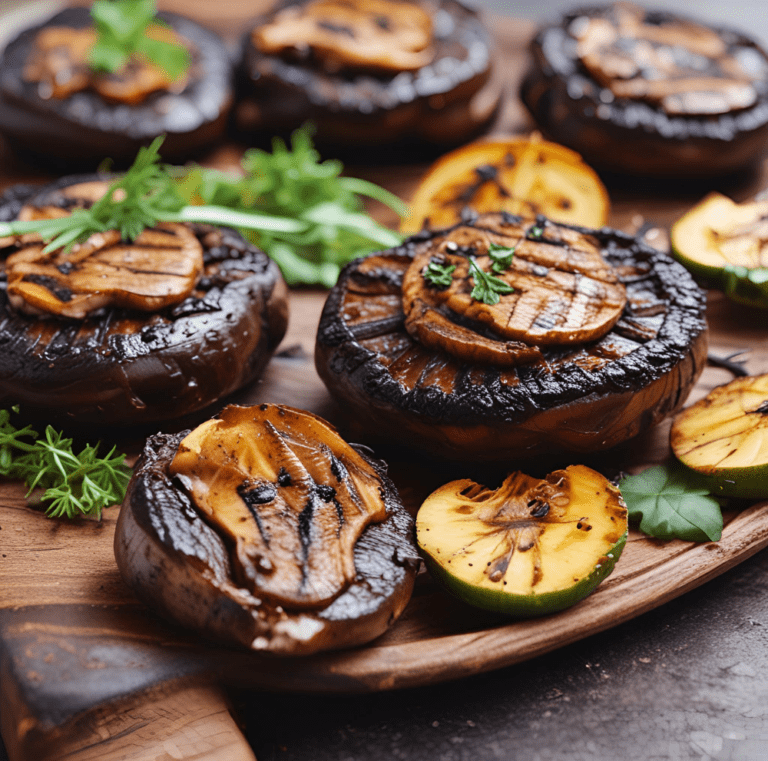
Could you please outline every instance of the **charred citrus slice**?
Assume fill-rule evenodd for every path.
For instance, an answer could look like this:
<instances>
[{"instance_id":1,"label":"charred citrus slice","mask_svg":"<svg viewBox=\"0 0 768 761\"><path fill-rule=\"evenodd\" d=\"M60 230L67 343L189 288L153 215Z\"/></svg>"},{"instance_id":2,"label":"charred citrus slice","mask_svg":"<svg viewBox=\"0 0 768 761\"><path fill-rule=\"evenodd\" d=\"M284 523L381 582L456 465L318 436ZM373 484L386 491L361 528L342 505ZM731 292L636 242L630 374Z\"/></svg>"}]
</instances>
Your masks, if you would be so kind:
<instances>
[{"instance_id":1,"label":"charred citrus slice","mask_svg":"<svg viewBox=\"0 0 768 761\"><path fill-rule=\"evenodd\" d=\"M479 213L501 211L532 217L542 214L556 221L596 228L606 225L609 208L609 199L606 189L595 172L573 151L534 135L529 139L520 137L503 140L473 143L445 155L430 168L418 186L412 200L410 215L403 220L401 231L409 235L424 228L439 229L460 222L465 209L471 209Z\"/></svg>"},{"instance_id":2,"label":"charred citrus slice","mask_svg":"<svg viewBox=\"0 0 768 761\"><path fill-rule=\"evenodd\" d=\"M611 572L623 549L627 535L627 510L618 489L596 471L584 466L572 466L539 479L517 472L510 475L497 490L492 490L471 480L458 480L445 485L428 497L418 512L416 523L418 545L433 576L463 601L481 608L521 617L550 613L569 607L585 597Z\"/></svg>"},{"instance_id":3,"label":"charred citrus slice","mask_svg":"<svg viewBox=\"0 0 768 761\"><path fill-rule=\"evenodd\" d=\"M595 340L606 334L620 318L626 303L626 292L615 271L602 257L598 243L592 236L539 219L533 222L510 218L495 231L462 226L435 240L434 245L416 256L403 277L402 293L406 330L424 345L442 350L465 360L510 366L540 359L539 345L574 345ZM482 300L477 296L476 287L484 272L503 284L494 298ZM431 263L450 270L450 279L436 286L426 275ZM510 251L502 266L494 270L495 261L491 255Z\"/></svg>"},{"instance_id":4,"label":"charred citrus slice","mask_svg":"<svg viewBox=\"0 0 768 761\"><path fill-rule=\"evenodd\" d=\"M728 384L715 388L708 396L684 410L675 418L671 431L671 447L676 457L688 467L704 476L713 494L745 498L768 498L768 375L738 378Z\"/></svg>"},{"instance_id":5,"label":"charred citrus slice","mask_svg":"<svg viewBox=\"0 0 768 761\"><path fill-rule=\"evenodd\" d=\"M673 255L694 273L719 282L727 296L740 303L768 309L768 200L755 200L738 204L726 196L712 192L671 227L670 236Z\"/></svg>"},{"instance_id":6,"label":"charred citrus slice","mask_svg":"<svg viewBox=\"0 0 768 761\"><path fill-rule=\"evenodd\" d=\"M381 481L373 466L339 436L331 426L309 412L276 405L263 404L258 407L228 406L218 417L199 426L182 440L168 471L183 482L210 524L229 537L235 546L236 572L252 593L292 607L321 608L336 597L355 579L354 546L366 526L388 517L381 491Z\"/></svg>"}]
</instances>

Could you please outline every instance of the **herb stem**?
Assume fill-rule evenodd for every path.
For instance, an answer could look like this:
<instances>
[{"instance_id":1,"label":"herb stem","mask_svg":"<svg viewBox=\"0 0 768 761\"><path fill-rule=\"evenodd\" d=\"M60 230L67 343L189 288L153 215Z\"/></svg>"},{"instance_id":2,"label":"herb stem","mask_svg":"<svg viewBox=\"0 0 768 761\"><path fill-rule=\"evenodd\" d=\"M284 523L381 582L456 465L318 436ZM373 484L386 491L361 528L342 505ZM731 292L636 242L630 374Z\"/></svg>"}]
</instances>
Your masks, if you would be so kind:
<instances>
[{"instance_id":1,"label":"herb stem","mask_svg":"<svg viewBox=\"0 0 768 761\"><path fill-rule=\"evenodd\" d=\"M359 178L347 177L343 177L338 179L345 189L356 194L366 196L372 199L380 202L387 206L401 217L405 216L409 210L408 205L397 196L383 188L373 183Z\"/></svg>"},{"instance_id":2,"label":"herb stem","mask_svg":"<svg viewBox=\"0 0 768 761\"><path fill-rule=\"evenodd\" d=\"M198 222L272 232L295 233L301 232L307 229L307 223L284 217L247 212L241 212L220 206L185 206L176 213L163 213L161 221L187 222Z\"/></svg>"}]
</instances>

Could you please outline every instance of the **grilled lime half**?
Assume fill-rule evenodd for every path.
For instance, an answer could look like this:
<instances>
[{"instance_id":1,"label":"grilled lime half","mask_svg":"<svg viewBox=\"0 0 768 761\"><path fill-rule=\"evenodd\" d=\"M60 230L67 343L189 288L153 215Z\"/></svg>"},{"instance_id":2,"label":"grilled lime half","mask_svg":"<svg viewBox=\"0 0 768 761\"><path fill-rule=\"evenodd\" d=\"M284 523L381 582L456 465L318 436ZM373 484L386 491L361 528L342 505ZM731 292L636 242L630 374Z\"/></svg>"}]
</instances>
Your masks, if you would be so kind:
<instances>
[{"instance_id":1,"label":"grilled lime half","mask_svg":"<svg viewBox=\"0 0 768 761\"><path fill-rule=\"evenodd\" d=\"M712 390L708 396L687 408L677 415L672 424L670 443L675 456L685 465L703 476L713 495L758 499L768 497L768 375L741 377Z\"/></svg>"},{"instance_id":2,"label":"grilled lime half","mask_svg":"<svg viewBox=\"0 0 768 761\"><path fill-rule=\"evenodd\" d=\"M712 192L679 219L670 229L670 241L674 256L695 274L715 281L728 297L740 303L761 308L768 308L768 200L756 200L738 203L721 194Z\"/></svg>"},{"instance_id":3,"label":"grilled lime half","mask_svg":"<svg viewBox=\"0 0 768 761\"><path fill-rule=\"evenodd\" d=\"M471 480L459 480L448 483L431 494L420 508L416 519L417 542L431 574L453 594L470 605L516 617L529 617L563 610L585 598L609 575L620 556L627 538L627 510L619 490L600 474L588 467L576 465L552 473L540 480L518 472L509 475L498 489L492 490Z\"/></svg>"}]
</instances>

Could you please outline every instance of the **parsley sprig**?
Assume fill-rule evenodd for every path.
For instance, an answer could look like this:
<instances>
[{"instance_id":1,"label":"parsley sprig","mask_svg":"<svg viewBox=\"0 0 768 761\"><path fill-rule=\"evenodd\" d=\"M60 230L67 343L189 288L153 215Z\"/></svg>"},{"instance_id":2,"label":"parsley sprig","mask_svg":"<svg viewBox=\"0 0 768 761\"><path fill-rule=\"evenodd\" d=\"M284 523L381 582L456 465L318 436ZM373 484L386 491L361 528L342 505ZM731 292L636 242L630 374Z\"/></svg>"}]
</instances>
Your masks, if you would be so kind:
<instances>
[{"instance_id":1,"label":"parsley sprig","mask_svg":"<svg viewBox=\"0 0 768 761\"><path fill-rule=\"evenodd\" d=\"M425 281L434 287L445 288L450 287L453 277L453 273L456 269L457 265L442 264L435 260L431 260L424 269L422 275Z\"/></svg>"},{"instance_id":2,"label":"parsley sprig","mask_svg":"<svg viewBox=\"0 0 768 761\"><path fill-rule=\"evenodd\" d=\"M341 176L343 164L336 160L322 160L313 145L310 127L294 131L289 148L282 139L274 138L271 152L253 149L246 152L242 160L243 177L197 166L179 180L180 191L188 202L217 205L239 211L259 210L270 215L293 218L304 224L300 231L258 229L248 235L253 242L264 250L278 263L288 284L320 284L328 288L335 284L342 266L356 257L378 249L398 245L402 240L400 235L374 221L363 209L362 197L368 197L388 206L402 217L408 208L397 196L370 182L357 178Z\"/></svg>"},{"instance_id":3,"label":"parsley sprig","mask_svg":"<svg viewBox=\"0 0 768 761\"><path fill-rule=\"evenodd\" d=\"M92 234L112 230L119 230L124 240L133 241L143 230L161 222L197 222L260 230L296 233L307 230L307 222L266 214L237 212L225 207L213 206L188 206L178 191L170 173L159 164L159 150L164 138L159 137L148 147L141 147L134 163L126 173L111 184L103 197L88 209L74 209L70 215L60 218L0 223L0 237L37 232L47 244L45 252L61 248L67 249L88 239Z\"/></svg>"},{"instance_id":4,"label":"parsley sprig","mask_svg":"<svg viewBox=\"0 0 768 761\"><path fill-rule=\"evenodd\" d=\"M122 502L132 470L124 463L125 455L116 453L114 446L105 457L98 457L98 446L87 445L78 455L73 450L73 441L51 426L47 427L43 438L29 425L19 429L12 424L10 410L0 410L0 476L23 480L29 489L28 498L35 489L43 489L41 501L46 504L46 516L74 518L85 516L95 516L100 519L103 508Z\"/></svg>"},{"instance_id":5,"label":"parsley sprig","mask_svg":"<svg viewBox=\"0 0 768 761\"><path fill-rule=\"evenodd\" d=\"M489 244L488 254L491 260L491 268L493 272L500 274L507 270L511 265L516 248L501 246L494 243Z\"/></svg>"},{"instance_id":6,"label":"parsley sprig","mask_svg":"<svg viewBox=\"0 0 768 761\"><path fill-rule=\"evenodd\" d=\"M474 286L470 296L476 300L489 305L496 305L500 300L500 294L508 294L513 292L514 288L501 279L485 271L478 265L474 259L470 258L469 261L471 274L474 280Z\"/></svg>"},{"instance_id":7,"label":"parsley sprig","mask_svg":"<svg viewBox=\"0 0 768 761\"><path fill-rule=\"evenodd\" d=\"M159 67L173 80L180 78L189 68L191 61L190 53L185 46L147 36L147 28L152 25L164 26L163 22L156 18L157 9L155 0L98 0L92 4L91 14L97 34L97 40L89 55L89 65L95 71L111 73L119 71L133 55L144 57Z\"/></svg>"}]
</instances>

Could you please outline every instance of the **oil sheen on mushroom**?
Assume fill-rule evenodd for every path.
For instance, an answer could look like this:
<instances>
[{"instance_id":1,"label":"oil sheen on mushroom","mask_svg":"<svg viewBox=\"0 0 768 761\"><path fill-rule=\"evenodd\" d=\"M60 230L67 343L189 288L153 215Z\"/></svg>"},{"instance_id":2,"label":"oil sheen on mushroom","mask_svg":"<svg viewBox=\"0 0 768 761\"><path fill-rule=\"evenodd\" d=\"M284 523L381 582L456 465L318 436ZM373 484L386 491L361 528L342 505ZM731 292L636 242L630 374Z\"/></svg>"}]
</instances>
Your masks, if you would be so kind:
<instances>
[{"instance_id":1,"label":"oil sheen on mushroom","mask_svg":"<svg viewBox=\"0 0 768 761\"><path fill-rule=\"evenodd\" d=\"M183 482L210 524L234 544L233 559L239 579L254 594L293 608L319 608L337 597L355 578L353 551L359 536L368 524L385 520L387 513L377 472L329 426L310 413L265 403L258 408L228 406L218 417L198 427L182 441L169 471Z\"/></svg>"}]
</instances>

